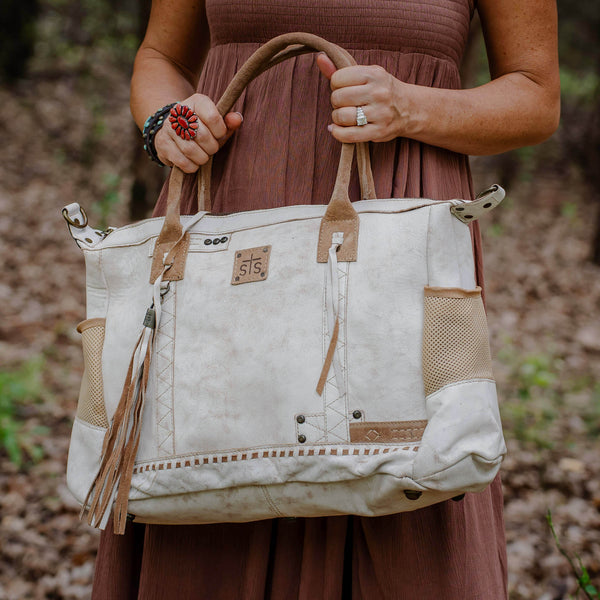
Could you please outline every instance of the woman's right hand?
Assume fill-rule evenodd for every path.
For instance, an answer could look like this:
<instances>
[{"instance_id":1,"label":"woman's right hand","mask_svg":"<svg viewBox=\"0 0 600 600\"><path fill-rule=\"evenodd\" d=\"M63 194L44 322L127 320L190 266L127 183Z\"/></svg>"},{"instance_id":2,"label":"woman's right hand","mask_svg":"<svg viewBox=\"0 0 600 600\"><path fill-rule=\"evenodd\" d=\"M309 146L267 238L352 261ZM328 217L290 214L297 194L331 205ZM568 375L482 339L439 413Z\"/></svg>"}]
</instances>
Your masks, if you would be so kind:
<instances>
[{"instance_id":1,"label":"woman's right hand","mask_svg":"<svg viewBox=\"0 0 600 600\"><path fill-rule=\"evenodd\" d=\"M199 125L194 139L184 140L177 135L167 117L155 137L155 147L159 158L166 166L176 166L186 173L192 173L197 171L201 165L206 163L241 125L243 121L242 115L237 112L231 112L221 117L213 101L205 95L196 93L180 102L180 104L187 106L196 113L199 119Z\"/></svg>"}]
</instances>

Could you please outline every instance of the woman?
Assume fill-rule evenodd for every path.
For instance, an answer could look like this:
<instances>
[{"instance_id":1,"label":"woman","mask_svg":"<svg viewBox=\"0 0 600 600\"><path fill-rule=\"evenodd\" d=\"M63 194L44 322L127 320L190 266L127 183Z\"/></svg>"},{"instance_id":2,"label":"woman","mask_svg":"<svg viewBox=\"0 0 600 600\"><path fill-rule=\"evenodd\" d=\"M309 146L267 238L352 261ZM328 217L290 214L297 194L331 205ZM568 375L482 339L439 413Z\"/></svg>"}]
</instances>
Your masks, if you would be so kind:
<instances>
[{"instance_id":1,"label":"woman","mask_svg":"<svg viewBox=\"0 0 600 600\"><path fill-rule=\"evenodd\" d=\"M479 0L478 6L487 45L492 81L473 90L460 90L458 70L474 8L472 0L398 0L254 1L242 0L154 0L147 34L137 56L132 81L131 110L139 127L161 107L177 101L190 107L200 117L196 138L185 141L166 122L153 139L158 159L192 174L214 154L212 189L213 212L231 212L285 204L328 203L339 156L339 142L369 141L377 193L379 198L402 197L473 197L466 154L490 154L540 142L556 129L560 111L556 39L556 9L553 0ZM409 513L376 518L344 517L264 521L255 523L194 526L148 526L129 524L125 537L114 536L109 525L100 542L93 599L165 598L225 600L292 599L400 599L497 600L507 597L501 485L498 479L485 491ZM281 63L252 82L235 109L222 119L213 105L237 69L258 46L274 36L291 31L312 32L348 49L361 65L337 70L325 55L306 55ZM186 179L183 211L195 212L194 174ZM479 230L474 223L473 236L478 262L478 281L482 282ZM357 107L362 106L367 125L359 125ZM154 213L160 214L166 206L163 192ZM358 199L356 179L351 186L351 197ZM241 125L243 132L224 143Z\"/></svg>"}]
</instances>

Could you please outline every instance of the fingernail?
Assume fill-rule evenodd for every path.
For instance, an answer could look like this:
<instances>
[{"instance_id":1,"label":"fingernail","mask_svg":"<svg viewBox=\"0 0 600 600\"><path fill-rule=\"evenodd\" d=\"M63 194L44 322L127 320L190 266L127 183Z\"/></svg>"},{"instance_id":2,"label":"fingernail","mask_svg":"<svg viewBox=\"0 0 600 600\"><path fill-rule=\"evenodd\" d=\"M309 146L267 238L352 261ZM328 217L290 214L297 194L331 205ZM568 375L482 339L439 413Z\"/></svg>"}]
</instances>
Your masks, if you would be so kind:
<instances>
[{"instance_id":1,"label":"fingernail","mask_svg":"<svg viewBox=\"0 0 600 600\"><path fill-rule=\"evenodd\" d=\"M236 111L236 113L241 117L242 123L244 119L244 118L242 114L241 113Z\"/></svg>"},{"instance_id":2,"label":"fingernail","mask_svg":"<svg viewBox=\"0 0 600 600\"><path fill-rule=\"evenodd\" d=\"M333 124L329 124L327 128L329 132L332 132L333 128Z\"/></svg>"}]
</instances>

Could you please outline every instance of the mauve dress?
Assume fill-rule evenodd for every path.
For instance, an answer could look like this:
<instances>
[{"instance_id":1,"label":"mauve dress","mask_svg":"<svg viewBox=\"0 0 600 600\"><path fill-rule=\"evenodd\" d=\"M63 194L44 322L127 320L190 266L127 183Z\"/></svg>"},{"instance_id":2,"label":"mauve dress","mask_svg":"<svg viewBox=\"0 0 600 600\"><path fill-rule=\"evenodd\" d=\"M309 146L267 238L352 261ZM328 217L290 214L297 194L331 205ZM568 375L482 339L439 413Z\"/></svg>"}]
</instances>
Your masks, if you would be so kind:
<instances>
[{"instance_id":1,"label":"mauve dress","mask_svg":"<svg viewBox=\"0 0 600 600\"><path fill-rule=\"evenodd\" d=\"M124 537L112 534L112 523L101 536L92 600L264 600L349 600L498 600L506 598L506 560L501 485L498 477L486 491L407 513L375 518L343 517L268 520L241 524L162 526L129 523ZM442 88L460 88L459 68L473 10L473 0L207 0L206 7L212 43L197 89L216 101L238 68L260 44L279 34L295 31L313 32L348 49L360 64L377 64L405 82ZM213 173L213 212L225 213L295 204L328 203L341 147L326 130L331 115L329 82L320 74L313 53L281 63L252 82L235 108L245 116L242 128L215 157ZM411 140L401 139L370 145L377 197L472 198L472 188L467 157ZM196 212L194 176L185 181L183 211ZM481 283L481 258L478 228L473 229L479 277ZM155 214L164 213L166 195L162 192ZM358 199L357 177L351 185L351 199Z\"/></svg>"}]
</instances>

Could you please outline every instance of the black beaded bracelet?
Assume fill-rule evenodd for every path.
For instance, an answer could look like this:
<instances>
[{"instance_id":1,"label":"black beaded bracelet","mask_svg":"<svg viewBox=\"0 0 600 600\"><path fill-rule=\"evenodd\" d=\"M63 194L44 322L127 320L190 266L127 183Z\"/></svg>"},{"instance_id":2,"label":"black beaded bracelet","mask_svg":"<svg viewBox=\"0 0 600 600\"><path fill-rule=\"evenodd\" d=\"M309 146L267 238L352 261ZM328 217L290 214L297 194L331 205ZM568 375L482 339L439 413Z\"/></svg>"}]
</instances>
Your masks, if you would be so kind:
<instances>
[{"instance_id":1,"label":"black beaded bracelet","mask_svg":"<svg viewBox=\"0 0 600 600\"><path fill-rule=\"evenodd\" d=\"M163 107L147 118L143 126L142 135L144 142L144 149L151 160L162 166L165 166L158 157L156 150L154 141L156 135L162 126L166 116L170 113L170 109L178 103L174 102Z\"/></svg>"}]
</instances>

